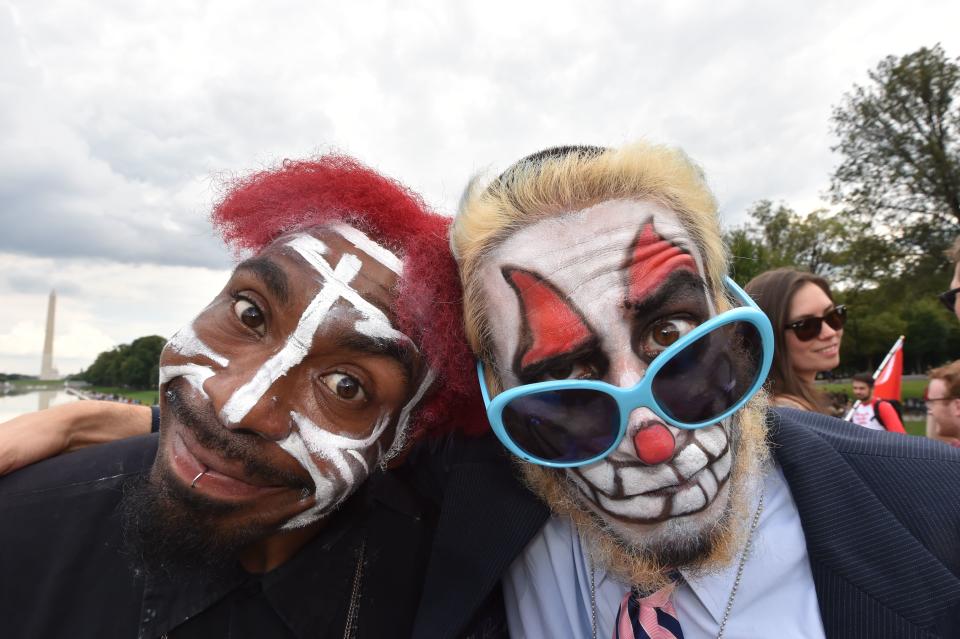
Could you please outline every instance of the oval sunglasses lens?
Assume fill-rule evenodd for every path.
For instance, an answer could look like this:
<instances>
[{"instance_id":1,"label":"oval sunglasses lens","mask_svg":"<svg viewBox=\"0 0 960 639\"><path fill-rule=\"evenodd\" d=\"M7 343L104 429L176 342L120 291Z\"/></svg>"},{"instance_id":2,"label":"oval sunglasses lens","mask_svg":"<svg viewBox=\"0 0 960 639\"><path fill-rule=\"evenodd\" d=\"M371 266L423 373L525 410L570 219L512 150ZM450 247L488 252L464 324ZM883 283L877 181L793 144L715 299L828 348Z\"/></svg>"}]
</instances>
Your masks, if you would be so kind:
<instances>
[{"instance_id":1,"label":"oval sunglasses lens","mask_svg":"<svg viewBox=\"0 0 960 639\"><path fill-rule=\"evenodd\" d=\"M600 391L585 389L567 389L523 395L511 401L502 411L502 422L509 437L518 447L529 455L542 460L560 463L572 463L588 460L601 454L611 446L619 432L619 409L614 398Z\"/></svg>"},{"instance_id":2,"label":"oval sunglasses lens","mask_svg":"<svg viewBox=\"0 0 960 639\"><path fill-rule=\"evenodd\" d=\"M744 399L756 382L762 363L762 341L758 329L750 322L738 321L723 325L699 338L677 353L657 372L652 384L652 393L661 409L672 419L682 423L693 424L714 420Z\"/></svg>"}]
</instances>

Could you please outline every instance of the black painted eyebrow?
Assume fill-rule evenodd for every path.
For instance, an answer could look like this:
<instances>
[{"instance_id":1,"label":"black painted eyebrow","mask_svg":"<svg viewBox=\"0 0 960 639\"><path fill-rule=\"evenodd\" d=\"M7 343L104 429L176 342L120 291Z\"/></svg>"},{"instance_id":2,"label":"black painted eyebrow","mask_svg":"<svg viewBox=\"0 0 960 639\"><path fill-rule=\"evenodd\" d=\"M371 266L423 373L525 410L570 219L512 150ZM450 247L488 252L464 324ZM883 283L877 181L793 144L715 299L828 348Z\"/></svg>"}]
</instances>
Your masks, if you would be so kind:
<instances>
[{"instance_id":1,"label":"black painted eyebrow","mask_svg":"<svg viewBox=\"0 0 960 639\"><path fill-rule=\"evenodd\" d=\"M636 317L644 318L657 315L662 307L669 302L676 302L678 298L687 296L700 303L700 296L706 295L705 282L689 271L681 270L673 273L657 288L655 293L640 301L627 300L627 305Z\"/></svg>"},{"instance_id":2,"label":"black painted eyebrow","mask_svg":"<svg viewBox=\"0 0 960 639\"><path fill-rule=\"evenodd\" d=\"M289 299L289 280L285 271L276 263L266 257L253 257L239 264L234 271L248 271L258 278L282 304L287 304Z\"/></svg>"},{"instance_id":3,"label":"black painted eyebrow","mask_svg":"<svg viewBox=\"0 0 960 639\"><path fill-rule=\"evenodd\" d=\"M386 357L394 360L400 365L404 372L404 380L407 384L413 379L419 356L418 352L411 343L398 340L381 339L372 337L359 333L348 333L337 338L336 343L339 348L377 357Z\"/></svg>"}]
</instances>

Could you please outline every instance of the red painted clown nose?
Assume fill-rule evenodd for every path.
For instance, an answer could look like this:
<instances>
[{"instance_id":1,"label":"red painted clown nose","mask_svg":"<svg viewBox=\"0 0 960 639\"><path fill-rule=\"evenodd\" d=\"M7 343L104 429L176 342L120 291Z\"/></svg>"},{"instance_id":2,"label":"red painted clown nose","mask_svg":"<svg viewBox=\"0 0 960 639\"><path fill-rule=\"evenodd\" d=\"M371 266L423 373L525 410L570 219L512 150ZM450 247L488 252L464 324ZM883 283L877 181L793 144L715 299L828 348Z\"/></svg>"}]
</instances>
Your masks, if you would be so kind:
<instances>
[{"instance_id":1,"label":"red painted clown nose","mask_svg":"<svg viewBox=\"0 0 960 639\"><path fill-rule=\"evenodd\" d=\"M634 445L638 458L647 465L654 465L662 463L668 460L673 456L675 445L675 439L667 427L661 424L654 424L638 431L633 438Z\"/></svg>"}]
</instances>

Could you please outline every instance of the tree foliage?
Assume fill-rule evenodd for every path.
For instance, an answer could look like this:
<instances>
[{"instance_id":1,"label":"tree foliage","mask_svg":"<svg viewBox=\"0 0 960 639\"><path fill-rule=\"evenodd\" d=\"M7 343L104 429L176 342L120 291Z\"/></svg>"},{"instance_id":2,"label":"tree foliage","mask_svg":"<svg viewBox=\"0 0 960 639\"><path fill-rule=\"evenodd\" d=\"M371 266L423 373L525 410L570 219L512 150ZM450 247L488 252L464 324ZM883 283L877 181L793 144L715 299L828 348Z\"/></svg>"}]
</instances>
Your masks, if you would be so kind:
<instances>
[{"instance_id":1,"label":"tree foliage","mask_svg":"<svg viewBox=\"0 0 960 639\"><path fill-rule=\"evenodd\" d=\"M831 191L835 202L843 206L847 217L887 240L898 252L898 259L892 264L900 271L934 255L939 259L941 253L960 232L960 68L956 60L950 60L937 44L900 57L888 56L869 74L870 83L854 88L834 110L832 117L833 130L838 140L833 150L840 154L841 160L832 177Z\"/></svg>"},{"instance_id":2,"label":"tree foliage","mask_svg":"<svg viewBox=\"0 0 960 639\"><path fill-rule=\"evenodd\" d=\"M138 389L157 389L159 378L159 356L166 342L162 337L154 335L138 338L128 345L122 344L111 350L100 353L94 362L80 377L94 385L103 386L117 386Z\"/></svg>"},{"instance_id":3,"label":"tree foliage","mask_svg":"<svg viewBox=\"0 0 960 639\"><path fill-rule=\"evenodd\" d=\"M944 288L951 275L935 271L947 262L942 255L916 262L905 270L890 268L898 257L898 249L890 242L857 226L842 216L833 216L823 211L802 215L785 205L761 201L750 207L746 223L727 232L725 237L732 254L733 278L742 285L763 271L784 266L803 269L822 275L831 283L837 302L848 306L848 320L842 345L840 373L873 371L900 334L906 335L905 368L908 372L921 372L960 355L960 323L935 300L935 294Z\"/></svg>"},{"instance_id":4,"label":"tree foliage","mask_svg":"<svg viewBox=\"0 0 960 639\"><path fill-rule=\"evenodd\" d=\"M748 222L727 232L725 238L733 256L733 277L739 284L744 284L758 274L767 270L785 266L798 267L830 278L839 275L847 261L846 248L848 241L847 227L824 210L815 211L807 215L801 215L783 203L776 205L766 199L754 204L748 212Z\"/></svg>"},{"instance_id":5,"label":"tree foliage","mask_svg":"<svg viewBox=\"0 0 960 639\"><path fill-rule=\"evenodd\" d=\"M935 295L946 288L954 268L942 253L960 233L960 65L938 45L900 57L888 56L869 75L869 83L855 87L833 111L832 124L841 161L832 176L831 191L838 212L815 211L803 216L782 203L758 202L748 212L748 222L727 232L726 239L733 255L733 278L742 284L765 270L787 265L820 274L831 282L837 301L848 305L848 321L842 345L840 372L872 371L900 334L906 334L905 367L908 372L924 372L930 367L960 356L960 326L954 316L936 302Z\"/></svg>"}]
</instances>

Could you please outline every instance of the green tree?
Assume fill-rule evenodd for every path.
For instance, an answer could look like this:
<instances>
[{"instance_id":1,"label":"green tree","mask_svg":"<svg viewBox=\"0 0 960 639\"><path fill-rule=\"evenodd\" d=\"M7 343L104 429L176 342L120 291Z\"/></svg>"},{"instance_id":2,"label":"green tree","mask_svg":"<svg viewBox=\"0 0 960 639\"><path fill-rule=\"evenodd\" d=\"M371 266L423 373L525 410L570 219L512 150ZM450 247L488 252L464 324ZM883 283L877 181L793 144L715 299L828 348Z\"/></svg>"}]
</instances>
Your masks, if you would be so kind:
<instances>
[{"instance_id":1,"label":"green tree","mask_svg":"<svg viewBox=\"0 0 960 639\"><path fill-rule=\"evenodd\" d=\"M748 212L748 222L727 232L724 238L731 251L733 276L738 283L744 284L761 272L775 268L787 266L804 269L830 278L839 275L847 261L846 244L848 240L846 225L824 210L818 210L803 216L782 203L775 205L766 199L754 204Z\"/></svg>"},{"instance_id":2,"label":"green tree","mask_svg":"<svg viewBox=\"0 0 960 639\"><path fill-rule=\"evenodd\" d=\"M869 84L855 87L834 110L832 117L833 130L839 142L832 149L840 154L841 160L832 177L831 191L835 202L844 206L846 218L888 241L897 251L896 259L891 262L892 275L911 270L916 264L937 260L942 264L942 251L960 231L960 101L960 66L938 45L899 57L887 56L869 75ZM925 264L921 270L930 271L930 264Z\"/></svg>"},{"instance_id":3,"label":"green tree","mask_svg":"<svg viewBox=\"0 0 960 639\"><path fill-rule=\"evenodd\" d=\"M99 386L118 386L139 389L158 389L158 365L160 353L166 342L161 336L148 336L136 339L130 345L122 344L109 351L101 352L94 362L82 375L82 379Z\"/></svg>"}]
</instances>

